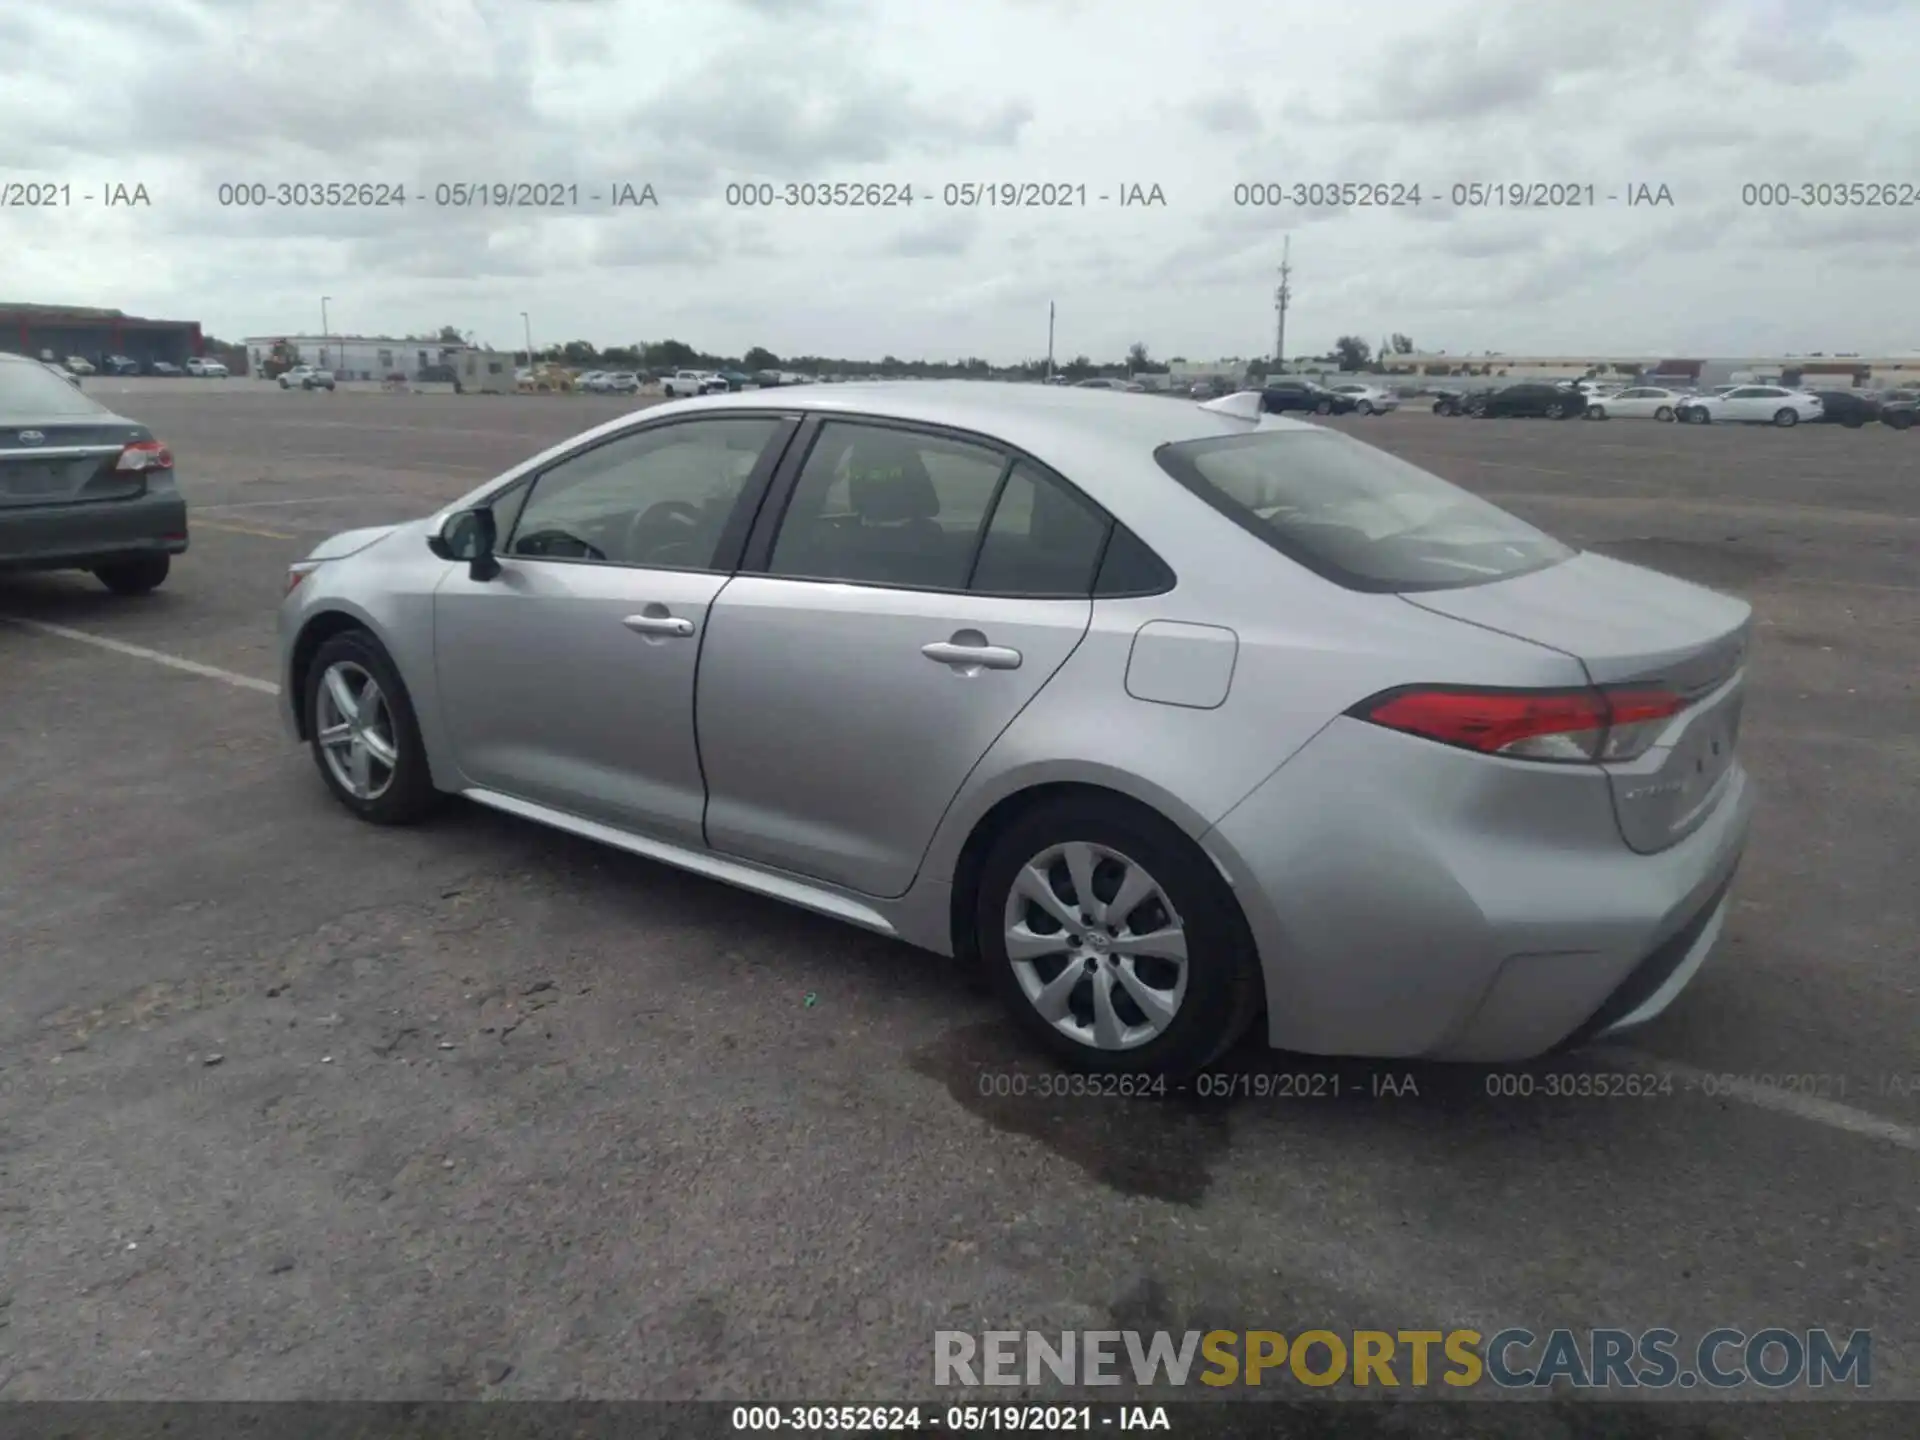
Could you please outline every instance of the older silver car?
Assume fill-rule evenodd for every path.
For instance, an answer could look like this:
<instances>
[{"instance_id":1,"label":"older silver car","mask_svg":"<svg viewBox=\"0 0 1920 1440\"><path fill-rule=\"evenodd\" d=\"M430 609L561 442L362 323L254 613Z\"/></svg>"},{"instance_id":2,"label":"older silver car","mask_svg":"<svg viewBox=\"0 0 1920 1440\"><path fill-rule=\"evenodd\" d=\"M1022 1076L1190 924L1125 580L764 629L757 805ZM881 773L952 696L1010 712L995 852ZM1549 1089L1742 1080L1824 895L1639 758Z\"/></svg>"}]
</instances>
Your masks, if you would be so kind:
<instances>
[{"instance_id":1,"label":"older silver car","mask_svg":"<svg viewBox=\"0 0 1920 1440\"><path fill-rule=\"evenodd\" d=\"M1736 750L1751 614L1744 602L1567 546L1433 475L1332 430L1262 414L1258 392L1200 405L1078 388L934 383L785 390L693 399L624 416L526 461L428 520L337 535L293 567L280 621L286 718L340 803L374 823L412 822L452 794L984 965L1020 1023L1065 1061L1105 1072L1192 1073L1261 1016L1271 1044L1316 1053L1512 1060L1638 1024L1665 1009L1715 943L1753 802Z\"/></svg>"}]
</instances>

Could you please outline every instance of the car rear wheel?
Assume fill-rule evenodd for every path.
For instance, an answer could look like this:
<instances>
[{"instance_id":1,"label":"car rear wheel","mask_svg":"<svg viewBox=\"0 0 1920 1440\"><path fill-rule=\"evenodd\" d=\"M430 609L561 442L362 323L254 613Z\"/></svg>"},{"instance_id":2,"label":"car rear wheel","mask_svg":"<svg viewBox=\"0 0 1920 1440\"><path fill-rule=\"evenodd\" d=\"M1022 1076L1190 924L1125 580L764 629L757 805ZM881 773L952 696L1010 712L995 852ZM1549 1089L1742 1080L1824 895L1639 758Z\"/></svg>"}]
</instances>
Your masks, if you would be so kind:
<instances>
[{"instance_id":1,"label":"car rear wheel","mask_svg":"<svg viewBox=\"0 0 1920 1440\"><path fill-rule=\"evenodd\" d=\"M1704 408L1694 407L1683 412L1685 420L1689 423L1703 425L1710 423L1712 417Z\"/></svg>"},{"instance_id":2,"label":"car rear wheel","mask_svg":"<svg viewBox=\"0 0 1920 1440\"><path fill-rule=\"evenodd\" d=\"M1314 414L1323 416L1328 415L1332 412L1333 407L1331 401L1321 400L1314 405Z\"/></svg>"},{"instance_id":3,"label":"car rear wheel","mask_svg":"<svg viewBox=\"0 0 1920 1440\"><path fill-rule=\"evenodd\" d=\"M1856 415L1850 415L1840 421L1844 428L1856 429L1863 428L1865 422L1863 417Z\"/></svg>"},{"instance_id":4,"label":"car rear wheel","mask_svg":"<svg viewBox=\"0 0 1920 1440\"><path fill-rule=\"evenodd\" d=\"M170 571L170 557L164 554L135 557L96 567L93 572L103 585L117 595L130 596L150 593L164 582Z\"/></svg>"},{"instance_id":5,"label":"car rear wheel","mask_svg":"<svg viewBox=\"0 0 1920 1440\"><path fill-rule=\"evenodd\" d=\"M1654 420L1662 422L1674 422L1675 414L1672 408L1667 406L1660 406L1654 413Z\"/></svg>"},{"instance_id":6,"label":"car rear wheel","mask_svg":"<svg viewBox=\"0 0 1920 1440\"><path fill-rule=\"evenodd\" d=\"M1796 411L1783 407L1773 416L1773 423L1777 426L1784 428L1791 427L1799 423L1799 417Z\"/></svg>"},{"instance_id":7,"label":"car rear wheel","mask_svg":"<svg viewBox=\"0 0 1920 1440\"><path fill-rule=\"evenodd\" d=\"M306 728L312 753L325 783L343 805L364 821L382 825L405 825L424 819L444 798L435 790L408 693L384 648L366 631L349 630L323 642L306 671L304 698Z\"/></svg>"},{"instance_id":8,"label":"car rear wheel","mask_svg":"<svg viewBox=\"0 0 1920 1440\"><path fill-rule=\"evenodd\" d=\"M1590 420L1604 421L1609 418L1605 406L1596 404L1588 407L1587 416Z\"/></svg>"},{"instance_id":9,"label":"car rear wheel","mask_svg":"<svg viewBox=\"0 0 1920 1440\"><path fill-rule=\"evenodd\" d=\"M1559 402L1553 402L1547 406L1544 413L1546 418L1553 420L1559 420L1564 418L1565 410Z\"/></svg>"},{"instance_id":10,"label":"car rear wheel","mask_svg":"<svg viewBox=\"0 0 1920 1440\"><path fill-rule=\"evenodd\" d=\"M1370 401L1362 400L1356 404L1356 413L1362 416L1372 416L1375 412L1375 408Z\"/></svg>"},{"instance_id":11,"label":"car rear wheel","mask_svg":"<svg viewBox=\"0 0 1920 1440\"><path fill-rule=\"evenodd\" d=\"M1883 416L1883 422L1892 428L1903 431L1912 427L1914 423L1914 415L1908 412L1895 412L1892 414Z\"/></svg>"},{"instance_id":12,"label":"car rear wheel","mask_svg":"<svg viewBox=\"0 0 1920 1440\"><path fill-rule=\"evenodd\" d=\"M1063 1062L1081 1070L1186 1079L1239 1040L1258 1009L1262 983L1255 948L1237 904L1216 869L1189 839L1157 816L1118 799L1069 798L1040 806L1017 820L994 842L984 862L974 913L979 950L995 988L1022 1028Z\"/></svg>"}]
</instances>

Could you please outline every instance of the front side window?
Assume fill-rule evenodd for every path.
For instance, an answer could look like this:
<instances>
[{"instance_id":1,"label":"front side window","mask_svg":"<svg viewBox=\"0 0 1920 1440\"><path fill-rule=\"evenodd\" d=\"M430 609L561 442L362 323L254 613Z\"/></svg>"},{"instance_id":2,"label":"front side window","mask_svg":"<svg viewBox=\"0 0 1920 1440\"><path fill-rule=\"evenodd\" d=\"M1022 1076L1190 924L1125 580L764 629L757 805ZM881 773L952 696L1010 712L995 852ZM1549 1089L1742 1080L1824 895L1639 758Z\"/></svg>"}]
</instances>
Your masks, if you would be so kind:
<instances>
[{"instance_id":1,"label":"front side window","mask_svg":"<svg viewBox=\"0 0 1920 1440\"><path fill-rule=\"evenodd\" d=\"M724 532L780 422L772 418L742 417L685 422L647 429L612 440L562 460L537 477L504 554L656 568L706 570L714 568Z\"/></svg>"},{"instance_id":2,"label":"front side window","mask_svg":"<svg viewBox=\"0 0 1920 1440\"><path fill-rule=\"evenodd\" d=\"M1349 437L1322 430L1268 432L1164 445L1155 455L1163 469L1234 522L1316 573L1350 590L1397 593L1453 588L1505 579L1560 563L1575 552L1524 522L1431 473Z\"/></svg>"},{"instance_id":3,"label":"front side window","mask_svg":"<svg viewBox=\"0 0 1920 1440\"><path fill-rule=\"evenodd\" d=\"M790 578L832 580L926 589L964 590L982 528L1008 465L1005 454L988 446L877 425L831 422L822 426L798 478L772 552L770 573Z\"/></svg>"}]
</instances>

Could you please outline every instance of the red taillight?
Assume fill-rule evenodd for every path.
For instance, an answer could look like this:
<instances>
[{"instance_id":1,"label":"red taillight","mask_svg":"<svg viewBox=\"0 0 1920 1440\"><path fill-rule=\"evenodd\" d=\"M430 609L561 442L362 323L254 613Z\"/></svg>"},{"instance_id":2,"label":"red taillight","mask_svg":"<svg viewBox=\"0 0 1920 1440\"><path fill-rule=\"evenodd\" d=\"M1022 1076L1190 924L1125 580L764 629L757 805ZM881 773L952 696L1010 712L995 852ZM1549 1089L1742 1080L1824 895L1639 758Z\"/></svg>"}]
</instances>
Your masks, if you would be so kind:
<instances>
[{"instance_id":1,"label":"red taillight","mask_svg":"<svg viewBox=\"0 0 1920 1440\"><path fill-rule=\"evenodd\" d=\"M158 440L135 441L126 445L118 458L115 470L140 472L156 470L172 470L173 458L169 449Z\"/></svg>"},{"instance_id":2,"label":"red taillight","mask_svg":"<svg viewBox=\"0 0 1920 1440\"><path fill-rule=\"evenodd\" d=\"M1662 723L1686 707L1686 698L1657 689L1543 691L1473 690L1445 687L1422 687L1396 691L1362 704L1353 713L1378 725L1458 747L1521 759L1581 762L1630 759L1644 751L1658 735Z\"/></svg>"}]
</instances>

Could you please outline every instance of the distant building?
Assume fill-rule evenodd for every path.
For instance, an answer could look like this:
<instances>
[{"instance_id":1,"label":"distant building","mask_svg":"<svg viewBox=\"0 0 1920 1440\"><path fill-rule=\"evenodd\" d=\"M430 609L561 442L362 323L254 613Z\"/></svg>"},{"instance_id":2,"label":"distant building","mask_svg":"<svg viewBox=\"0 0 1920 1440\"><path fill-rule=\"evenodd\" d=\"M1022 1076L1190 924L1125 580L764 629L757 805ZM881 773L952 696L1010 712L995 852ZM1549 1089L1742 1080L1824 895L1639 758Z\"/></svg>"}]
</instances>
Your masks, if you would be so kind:
<instances>
[{"instance_id":1,"label":"distant building","mask_svg":"<svg viewBox=\"0 0 1920 1440\"><path fill-rule=\"evenodd\" d=\"M294 363L310 365L333 372L338 378L379 381L397 373L409 381L422 379L422 372L439 367L457 368L457 359L472 348L468 345L431 339L381 337L285 335L247 338L245 342L250 372L258 375L276 345L285 345L295 357Z\"/></svg>"},{"instance_id":2,"label":"distant building","mask_svg":"<svg viewBox=\"0 0 1920 1440\"><path fill-rule=\"evenodd\" d=\"M513 393L516 388L516 370L513 353L490 350L465 349L453 363L460 390L481 393Z\"/></svg>"},{"instance_id":3,"label":"distant building","mask_svg":"<svg viewBox=\"0 0 1920 1440\"><path fill-rule=\"evenodd\" d=\"M160 320L127 315L118 309L0 302L0 350L59 361L78 356L99 367L107 355L125 355L145 367L158 360L178 365L204 352L204 340L199 322Z\"/></svg>"}]
</instances>

